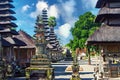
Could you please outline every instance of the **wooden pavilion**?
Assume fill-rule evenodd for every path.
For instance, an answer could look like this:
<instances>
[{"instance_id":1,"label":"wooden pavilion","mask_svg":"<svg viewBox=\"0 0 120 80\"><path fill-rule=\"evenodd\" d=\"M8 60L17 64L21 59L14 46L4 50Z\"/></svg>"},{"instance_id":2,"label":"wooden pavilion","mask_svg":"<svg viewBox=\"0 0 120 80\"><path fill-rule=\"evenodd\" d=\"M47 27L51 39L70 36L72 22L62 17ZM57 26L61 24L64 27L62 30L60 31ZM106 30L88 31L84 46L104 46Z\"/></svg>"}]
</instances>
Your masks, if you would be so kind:
<instances>
[{"instance_id":1,"label":"wooden pavilion","mask_svg":"<svg viewBox=\"0 0 120 80\"><path fill-rule=\"evenodd\" d=\"M17 61L21 64L19 65L26 66L30 66L28 65L30 62L30 60L33 55L35 55L36 47L35 46L34 39L28 34L24 31L22 30L20 30L18 31L19 35L13 36L16 38L22 41L26 44L26 46L22 46L14 47L14 51L16 59L16 61Z\"/></svg>"},{"instance_id":2,"label":"wooden pavilion","mask_svg":"<svg viewBox=\"0 0 120 80\"><path fill-rule=\"evenodd\" d=\"M93 45L98 47L98 51L101 53L100 60L102 57L101 63L98 65L100 65L99 72L102 72L105 78L106 77L120 77L120 21L119 23L120 19L120 0L98 0L96 7L96 8L100 8L99 14L97 16L95 22L97 22L102 23L101 27L92 34L94 35L92 35L88 38L87 43L88 46ZM90 62L90 58L89 56L89 60ZM88 51L89 53L89 50Z\"/></svg>"}]
</instances>

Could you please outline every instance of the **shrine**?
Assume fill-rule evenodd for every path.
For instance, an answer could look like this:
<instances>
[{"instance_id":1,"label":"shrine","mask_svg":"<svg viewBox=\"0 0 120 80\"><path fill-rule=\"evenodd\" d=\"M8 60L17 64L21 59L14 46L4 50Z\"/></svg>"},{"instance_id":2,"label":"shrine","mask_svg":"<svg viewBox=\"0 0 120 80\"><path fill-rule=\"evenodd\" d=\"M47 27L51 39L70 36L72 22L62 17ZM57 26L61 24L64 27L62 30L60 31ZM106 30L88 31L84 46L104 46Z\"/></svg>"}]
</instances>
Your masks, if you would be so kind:
<instances>
[{"instance_id":1,"label":"shrine","mask_svg":"<svg viewBox=\"0 0 120 80\"><path fill-rule=\"evenodd\" d=\"M31 79L35 80L35 79L39 80L37 79L42 80L42 79L45 80L53 80L54 78L54 74L53 70L54 71L51 65L50 58L46 55L48 55L46 48L47 44L47 40L45 39L48 39L49 35L48 37L48 28L49 30L48 25L47 10L45 9L43 10L42 11L42 15L38 15L37 18L36 22L35 31L36 34L33 36L35 36L36 52L31 59L30 63L30 67L26 68L26 77L27 79Z\"/></svg>"},{"instance_id":2,"label":"shrine","mask_svg":"<svg viewBox=\"0 0 120 80\"><path fill-rule=\"evenodd\" d=\"M19 34L18 33L16 30L17 26L13 21L14 21L17 19L13 16L12 15L16 13L12 10L14 7L11 3L14 1L12 0L0 0L0 71L1 71L0 75L3 74L2 78L0 76L0 80L1 79L5 79L6 76L13 76L13 72L14 70L12 68L12 62L14 61L11 61L16 59L15 57L14 50L13 50L15 46L25 46L26 44L22 41L14 37L14 36Z\"/></svg>"},{"instance_id":3,"label":"shrine","mask_svg":"<svg viewBox=\"0 0 120 80\"><path fill-rule=\"evenodd\" d=\"M119 23L120 19L120 0L98 0L96 7L96 8L100 8L99 14L97 16L95 22L100 23L102 23L100 28L93 33L88 39L87 42L87 46L89 46L93 45L97 47L100 54L100 56L99 71L98 71L101 75L100 79L101 78L108 77L116 78L120 77L120 35L119 37L120 33L120 21Z\"/></svg>"}]
</instances>

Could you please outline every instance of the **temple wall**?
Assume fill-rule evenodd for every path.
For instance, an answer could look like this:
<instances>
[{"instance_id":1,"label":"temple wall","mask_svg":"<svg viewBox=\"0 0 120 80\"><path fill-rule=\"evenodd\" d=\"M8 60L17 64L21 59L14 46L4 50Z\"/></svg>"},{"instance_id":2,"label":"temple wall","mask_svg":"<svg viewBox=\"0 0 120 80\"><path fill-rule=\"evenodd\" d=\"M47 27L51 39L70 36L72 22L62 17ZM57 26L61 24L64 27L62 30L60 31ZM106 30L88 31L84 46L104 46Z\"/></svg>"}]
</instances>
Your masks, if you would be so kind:
<instances>
[{"instance_id":1,"label":"temple wall","mask_svg":"<svg viewBox=\"0 0 120 80\"><path fill-rule=\"evenodd\" d=\"M106 45L102 47L104 49L104 53L120 53L120 46L118 45Z\"/></svg>"},{"instance_id":2,"label":"temple wall","mask_svg":"<svg viewBox=\"0 0 120 80\"><path fill-rule=\"evenodd\" d=\"M30 59L34 54L35 56L35 49L34 48L32 49L27 48L29 49L25 48L27 49L24 48L20 48L22 49L18 48L20 49L15 48L14 51L17 62L18 60L20 64L26 64Z\"/></svg>"},{"instance_id":3,"label":"temple wall","mask_svg":"<svg viewBox=\"0 0 120 80\"><path fill-rule=\"evenodd\" d=\"M107 62L111 61L109 60L113 61L114 59L118 61L120 61L120 46L118 45L112 44L114 45L102 45L101 47L103 50L103 54L101 53L102 56L104 53L106 58L105 59L106 63Z\"/></svg>"}]
</instances>

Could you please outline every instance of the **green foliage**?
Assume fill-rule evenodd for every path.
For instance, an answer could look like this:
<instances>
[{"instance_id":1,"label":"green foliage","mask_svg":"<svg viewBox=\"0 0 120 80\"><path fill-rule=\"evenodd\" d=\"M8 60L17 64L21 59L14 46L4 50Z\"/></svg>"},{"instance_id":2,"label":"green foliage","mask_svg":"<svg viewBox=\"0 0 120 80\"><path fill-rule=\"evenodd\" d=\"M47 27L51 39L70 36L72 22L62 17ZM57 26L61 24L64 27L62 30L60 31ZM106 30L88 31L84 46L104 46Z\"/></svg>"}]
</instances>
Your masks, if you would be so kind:
<instances>
[{"instance_id":1,"label":"green foliage","mask_svg":"<svg viewBox=\"0 0 120 80\"><path fill-rule=\"evenodd\" d=\"M71 41L66 45L68 46L73 50L75 50L77 48L84 48L85 47L85 43L88 37L93 34L96 29L99 29L97 28L101 25L94 22L94 21L96 17L96 16L91 13L92 12L87 12L84 14L79 16L79 20L75 22L74 26L71 30L72 36L73 36L73 40L69 40Z\"/></svg>"},{"instance_id":2,"label":"green foliage","mask_svg":"<svg viewBox=\"0 0 120 80\"><path fill-rule=\"evenodd\" d=\"M51 16L48 20L48 24L51 28L52 27L56 26L56 18L53 16Z\"/></svg>"},{"instance_id":3,"label":"green foliage","mask_svg":"<svg viewBox=\"0 0 120 80\"><path fill-rule=\"evenodd\" d=\"M12 27L11 30L16 30L16 28Z\"/></svg>"}]
</instances>

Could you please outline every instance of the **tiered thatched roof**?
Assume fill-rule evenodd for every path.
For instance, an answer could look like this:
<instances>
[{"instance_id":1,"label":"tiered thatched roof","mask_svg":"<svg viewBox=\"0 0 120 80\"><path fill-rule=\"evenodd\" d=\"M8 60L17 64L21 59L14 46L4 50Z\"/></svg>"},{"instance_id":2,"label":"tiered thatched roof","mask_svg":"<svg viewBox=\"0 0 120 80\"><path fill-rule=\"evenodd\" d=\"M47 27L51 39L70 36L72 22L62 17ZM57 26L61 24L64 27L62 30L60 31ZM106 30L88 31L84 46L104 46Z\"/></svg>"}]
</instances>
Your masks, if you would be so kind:
<instances>
[{"instance_id":1,"label":"tiered thatched roof","mask_svg":"<svg viewBox=\"0 0 120 80\"><path fill-rule=\"evenodd\" d=\"M19 35L17 35L14 37L22 41L26 44L26 46L22 46L19 48L35 48L35 46L34 39L32 37L22 30L18 31Z\"/></svg>"},{"instance_id":2,"label":"tiered thatched roof","mask_svg":"<svg viewBox=\"0 0 120 80\"><path fill-rule=\"evenodd\" d=\"M110 8L104 7L100 9L99 14L99 15L102 14L120 14L120 9L118 8Z\"/></svg>"},{"instance_id":3,"label":"tiered thatched roof","mask_svg":"<svg viewBox=\"0 0 120 80\"><path fill-rule=\"evenodd\" d=\"M120 3L120 0L98 0L96 7L97 8L101 8L98 15L97 16L95 22L99 22L102 23L101 27L97 30L94 32L94 34L89 37L87 41L87 44L102 43L120 43L120 25L119 21L120 17L120 6L117 4L116 5L116 7L115 8L111 8L111 7L106 5L106 4L115 3ZM112 24L109 23L113 22L112 23Z\"/></svg>"},{"instance_id":4,"label":"tiered thatched roof","mask_svg":"<svg viewBox=\"0 0 120 80\"><path fill-rule=\"evenodd\" d=\"M120 43L120 27L118 26L114 26L102 25L99 29L94 32L94 34L89 37L87 41L88 45L90 43L112 43L112 42L116 43Z\"/></svg>"},{"instance_id":5,"label":"tiered thatched roof","mask_svg":"<svg viewBox=\"0 0 120 80\"><path fill-rule=\"evenodd\" d=\"M103 22L100 20L103 20L107 18L120 18L120 8L110 8L105 7L101 8L97 17L96 18L95 22Z\"/></svg>"},{"instance_id":6,"label":"tiered thatched roof","mask_svg":"<svg viewBox=\"0 0 120 80\"><path fill-rule=\"evenodd\" d=\"M0 30L1 42L2 46L6 47L15 46L25 46L26 45L24 41L23 43L23 41L18 39L12 36L17 35L18 35L18 33L14 28L18 26L13 22L11 22L17 19L13 16L11 15L16 13L12 10L12 8L16 8L10 3L14 1L12 0L0 0Z\"/></svg>"},{"instance_id":7,"label":"tiered thatched roof","mask_svg":"<svg viewBox=\"0 0 120 80\"><path fill-rule=\"evenodd\" d=\"M119 2L119 0L98 0L96 7L96 8L100 8L101 7L107 2Z\"/></svg>"}]
</instances>

